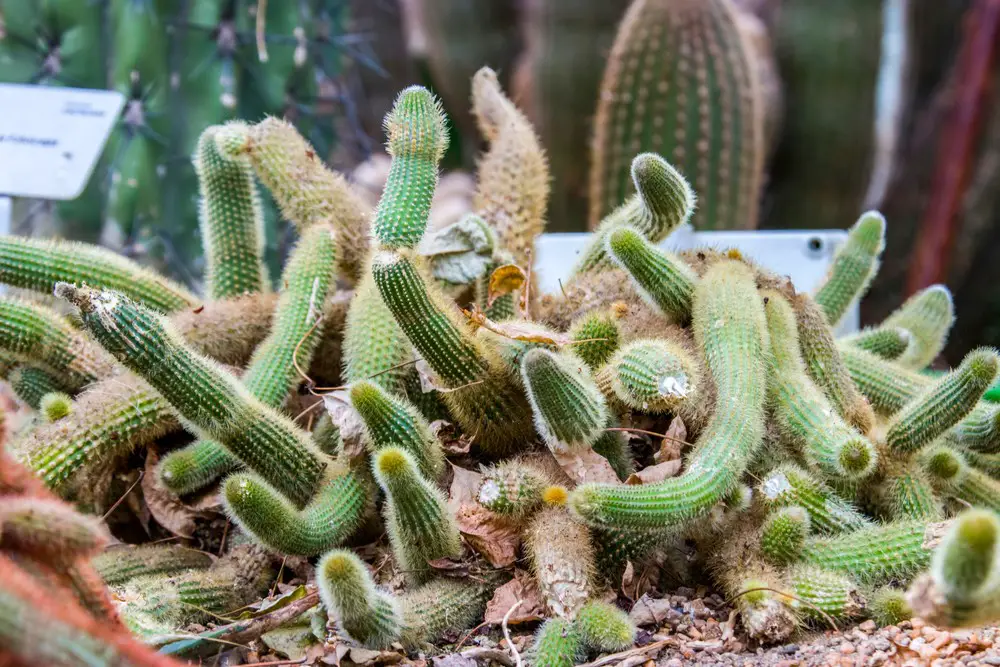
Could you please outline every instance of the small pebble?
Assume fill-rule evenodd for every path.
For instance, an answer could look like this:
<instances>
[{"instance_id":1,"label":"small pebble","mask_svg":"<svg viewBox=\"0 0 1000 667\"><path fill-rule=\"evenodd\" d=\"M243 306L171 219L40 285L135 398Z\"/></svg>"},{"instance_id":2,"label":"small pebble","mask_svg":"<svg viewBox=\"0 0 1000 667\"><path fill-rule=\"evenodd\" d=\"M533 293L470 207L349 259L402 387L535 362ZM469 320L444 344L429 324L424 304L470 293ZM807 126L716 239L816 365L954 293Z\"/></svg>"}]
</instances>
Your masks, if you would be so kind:
<instances>
[{"instance_id":1,"label":"small pebble","mask_svg":"<svg viewBox=\"0 0 1000 667\"><path fill-rule=\"evenodd\" d=\"M867 633L873 633L877 628L877 624L872 620L866 620L857 627L861 630Z\"/></svg>"},{"instance_id":2,"label":"small pebble","mask_svg":"<svg viewBox=\"0 0 1000 667\"><path fill-rule=\"evenodd\" d=\"M842 643L839 649L841 654L848 655L853 654L856 650L855 646L850 643Z\"/></svg>"}]
</instances>

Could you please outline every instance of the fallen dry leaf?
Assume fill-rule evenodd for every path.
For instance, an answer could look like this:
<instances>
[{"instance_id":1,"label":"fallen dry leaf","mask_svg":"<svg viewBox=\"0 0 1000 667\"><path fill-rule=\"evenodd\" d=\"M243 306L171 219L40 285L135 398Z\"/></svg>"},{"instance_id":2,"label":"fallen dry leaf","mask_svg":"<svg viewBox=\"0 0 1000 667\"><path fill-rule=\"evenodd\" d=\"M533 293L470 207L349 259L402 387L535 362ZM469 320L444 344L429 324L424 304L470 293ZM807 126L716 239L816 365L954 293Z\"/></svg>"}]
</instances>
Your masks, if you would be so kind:
<instances>
[{"instance_id":1,"label":"fallen dry leaf","mask_svg":"<svg viewBox=\"0 0 1000 667\"><path fill-rule=\"evenodd\" d=\"M619 479L607 460L589 447L576 450L553 451L553 455L563 470L577 485L587 483L604 483L619 484Z\"/></svg>"},{"instance_id":2,"label":"fallen dry leaf","mask_svg":"<svg viewBox=\"0 0 1000 667\"><path fill-rule=\"evenodd\" d=\"M333 423L338 427L343 446L343 453L351 459L365 454L365 441L367 437L363 419L350 402L350 393L344 389L322 395L325 408L330 416Z\"/></svg>"},{"instance_id":3,"label":"fallen dry leaf","mask_svg":"<svg viewBox=\"0 0 1000 667\"><path fill-rule=\"evenodd\" d=\"M192 504L186 504L178 497L163 486L156 472L158 454L152 449L147 452L145 471L141 484L145 503L153 517L165 528L176 535L187 538L192 537L198 520L208 520L222 515L222 504L217 492L202 495Z\"/></svg>"},{"instance_id":4,"label":"fallen dry leaf","mask_svg":"<svg viewBox=\"0 0 1000 667\"><path fill-rule=\"evenodd\" d=\"M660 448L654 453L654 463L660 463L681 458L681 453L684 446L687 442L687 428L683 421L680 417L674 417L671 422L660 444Z\"/></svg>"},{"instance_id":5,"label":"fallen dry leaf","mask_svg":"<svg viewBox=\"0 0 1000 667\"><path fill-rule=\"evenodd\" d=\"M495 300L500 297L507 295L525 285L527 281L527 277L524 271L519 266L512 264L507 264L501 266L494 270L490 277L488 288L488 294L487 307L492 306Z\"/></svg>"},{"instance_id":6,"label":"fallen dry leaf","mask_svg":"<svg viewBox=\"0 0 1000 667\"><path fill-rule=\"evenodd\" d=\"M473 440L471 437L459 432L458 428L451 422L444 420L435 420L429 424L432 433L440 442L446 456L460 456L469 453Z\"/></svg>"},{"instance_id":7,"label":"fallen dry leaf","mask_svg":"<svg viewBox=\"0 0 1000 667\"><path fill-rule=\"evenodd\" d=\"M496 590L493 597L487 605L484 617L484 623L494 625L501 625L504 616L518 600L523 601L512 614L508 620L509 626L541 620L545 617L545 604L534 578L527 571L515 569L514 578Z\"/></svg>"},{"instance_id":8,"label":"fallen dry leaf","mask_svg":"<svg viewBox=\"0 0 1000 667\"><path fill-rule=\"evenodd\" d=\"M507 567L516 561L521 539L521 532L515 523L478 505L467 504L460 507L456 513L456 518L460 532L464 535L469 544L495 567Z\"/></svg>"},{"instance_id":9,"label":"fallen dry leaf","mask_svg":"<svg viewBox=\"0 0 1000 667\"><path fill-rule=\"evenodd\" d=\"M480 473L462 468L449 463L452 469L453 475L452 481L449 491L449 499L448 504L449 508L456 512L464 505L478 506L478 491L482 481L482 477Z\"/></svg>"},{"instance_id":10,"label":"fallen dry leaf","mask_svg":"<svg viewBox=\"0 0 1000 667\"><path fill-rule=\"evenodd\" d=\"M650 466L632 474L625 480L625 484L632 485L653 484L677 475L681 468L682 462L679 458Z\"/></svg>"},{"instance_id":11,"label":"fallen dry leaf","mask_svg":"<svg viewBox=\"0 0 1000 667\"><path fill-rule=\"evenodd\" d=\"M463 310L463 313L473 325L486 329L498 335L509 339L558 346L568 345L572 340L568 334L550 331L530 321L505 321L499 323L489 319L474 303L468 310Z\"/></svg>"}]
</instances>

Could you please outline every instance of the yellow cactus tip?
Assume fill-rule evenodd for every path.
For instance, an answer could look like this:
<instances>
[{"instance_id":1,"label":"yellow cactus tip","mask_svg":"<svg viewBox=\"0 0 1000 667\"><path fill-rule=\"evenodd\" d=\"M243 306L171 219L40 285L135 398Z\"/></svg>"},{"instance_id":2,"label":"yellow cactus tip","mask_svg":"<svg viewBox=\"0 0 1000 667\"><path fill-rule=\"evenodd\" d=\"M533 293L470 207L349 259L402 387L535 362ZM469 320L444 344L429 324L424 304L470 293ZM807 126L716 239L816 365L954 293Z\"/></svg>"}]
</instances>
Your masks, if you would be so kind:
<instances>
[{"instance_id":1,"label":"yellow cactus tip","mask_svg":"<svg viewBox=\"0 0 1000 667\"><path fill-rule=\"evenodd\" d=\"M543 502L549 505L565 505L568 498L568 491L565 487L557 485L547 487L543 492L542 495Z\"/></svg>"},{"instance_id":2,"label":"yellow cactus tip","mask_svg":"<svg viewBox=\"0 0 1000 667\"><path fill-rule=\"evenodd\" d=\"M353 570L352 564L349 558L344 555L339 554L332 555L326 559L324 570L325 576L332 579L340 579L352 574Z\"/></svg>"},{"instance_id":3,"label":"yellow cactus tip","mask_svg":"<svg viewBox=\"0 0 1000 667\"><path fill-rule=\"evenodd\" d=\"M380 472L385 475L397 475L405 472L409 466L406 456L401 450L392 448L385 450L379 454L376 463Z\"/></svg>"},{"instance_id":4,"label":"yellow cactus tip","mask_svg":"<svg viewBox=\"0 0 1000 667\"><path fill-rule=\"evenodd\" d=\"M730 259L735 260L743 260L743 256L739 250L735 248L731 248L726 252L726 256Z\"/></svg>"}]
</instances>

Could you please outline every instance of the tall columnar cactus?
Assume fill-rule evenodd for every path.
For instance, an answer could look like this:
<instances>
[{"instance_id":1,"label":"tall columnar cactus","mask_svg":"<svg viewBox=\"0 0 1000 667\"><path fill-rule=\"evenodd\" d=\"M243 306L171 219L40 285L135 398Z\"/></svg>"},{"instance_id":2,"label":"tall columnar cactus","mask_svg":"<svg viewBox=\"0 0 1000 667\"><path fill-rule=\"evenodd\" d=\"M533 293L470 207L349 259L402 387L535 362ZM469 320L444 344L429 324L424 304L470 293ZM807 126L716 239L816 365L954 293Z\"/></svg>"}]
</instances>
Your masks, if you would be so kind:
<instances>
[{"instance_id":1,"label":"tall columnar cactus","mask_svg":"<svg viewBox=\"0 0 1000 667\"><path fill-rule=\"evenodd\" d=\"M250 395L240 383L210 360L191 351L163 318L119 294L60 283L56 289L57 294L79 307L86 327L99 342L124 365L146 379L192 427L205 437L215 439L299 507L305 505L317 488L326 465L325 458L292 422Z\"/></svg>"},{"instance_id":2,"label":"tall columnar cactus","mask_svg":"<svg viewBox=\"0 0 1000 667\"><path fill-rule=\"evenodd\" d=\"M343 380L348 384L363 381L371 381L386 390L397 395L406 395L407 378L415 372L412 366L406 364L416 359L409 341L383 300L369 268L359 282L349 308L343 336Z\"/></svg>"},{"instance_id":3,"label":"tall columnar cactus","mask_svg":"<svg viewBox=\"0 0 1000 667\"><path fill-rule=\"evenodd\" d=\"M533 128L516 106L504 95L495 72L488 67L482 67L472 78L472 110L481 133L491 146L479 161L477 170L478 184L473 207L488 223L496 233L499 246L510 252L515 263L525 267L530 265L535 238L545 229L550 180L546 157Z\"/></svg>"},{"instance_id":4,"label":"tall columnar cactus","mask_svg":"<svg viewBox=\"0 0 1000 667\"><path fill-rule=\"evenodd\" d=\"M603 270L613 266L608 257L607 239L610 234L623 227L632 228L652 243L658 243L690 218L695 208L695 195L685 178L663 158L653 152L636 155L631 164L631 177L637 191L620 206L603 218L573 270L574 275Z\"/></svg>"},{"instance_id":5,"label":"tall columnar cactus","mask_svg":"<svg viewBox=\"0 0 1000 667\"><path fill-rule=\"evenodd\" d=\"M699 229L755 228L765 149L763 131L764 102L744 34L739 25L735 7L727 0L696 2L665 0L643 0L632 3L621 24L609 57L598 101L593 142L590 193L590 228L596 228L599 221L631 192L625 165L638 151L654 151L666 157L685 174L699 193L701 203L693 221Z\"/></svg>"},{"instance_id":6,"label":"tall columnar cactus","mask_svg":"<svg viewBox=\"0 0 1000 667\"><path fill-rule=\"evenodd\" d=\"M228 124L216 133L216 138L221 154L236 157L246 155L256 174L272 194L285 218L302 230L318 222L326 222L335 229L339 271L347 278L356 279L361 275L368 244L367 233L369 228L367 207L342 176L328 169L315 150L288 122L274 118L268 118L256 125Z\"/></svg>"},{"instance_id":7,"label":"tall columnar cactus","mask_svg":"<svg viewBox=\"0 0 1000 667\"><path fill-rule=\"evenodd\" d=\"M243 156L230 157L221 154L215 138L220 127L214 126L206 129L199 138L197 150L192 160L198 177L201 200L199 218L206 259L206 296L214 300L250 293L265 292L269 290L267 270L264 264L264 242L263 213L249 161Z\"/></svg>"},{"instance_id":8,"label":"tall columnar cactus","mask_svg":"<svg viewBox=\"0 0 1000 667\"><path fill-rule=\"evenodd\" d=\"M324 331L321 308L333 283L336 252L332 231L327 225L317 224L307 229L290 257L282 278L282 289L276 308L271 332L256 350L242 379L243 387L256 399L270 407L280 407L293 387L300 382L302 369L308 369ZM208 440L202 440L165 457L158 472L165 485L177 493L188 493L207 486L224 473L238 467L239 459L221 444Z\"/></svg>"},{"instance_id":9,"label":"tall columnar cactus","mask_svg":"<svg viewBox=\"0 0 1000 667\"><path fill-rule=\"evenodd\" d=\"M558 505L544 507L534 518L525 531L525 546L536 576L542 596L549 611L556 616L569 619L575 618L593 593L594 563L594 550L589 532L585 527L573 521L565 507Z\"/></svg>"},{"instance_id":10,"label":"tall columnar cactus","mask_svg":"<svg viewBox=\"0 0 1000 667\"><path fill-rule=\"evenodd\" d=\"M185 288L140 266L116 253L88 244L7 236L0 238L0 283L50 294L57 282L84 283L92 287L117 290L149 307L168 313L197 306L199 299Z\"/></svg>"},{"instance_id":11,"label":"tall columnar cactus","mask_svg":"<svg viewBox=\"0 0 1000 667\"><path fill-rule=\"evenodd\" d=\"M896 359L897 363L907 368L918 370L922 369L934 360L943 349L954 320L954 306L952 296L948 288L942 285L934 285L912 296L880 325L879 329L894 327L909 332L910 338L906 351Z\"/></svg>"},{"instance_id":12,"label":"tall columnar cactus","mask_svg":"<svg viewBox=\"0 0 1000 667\"><path fill-rule=\"evenodd\" d=\"M864 295L878 270L881 256L885 246L885 220L880 213L872 211L863 214L851 228L846 242L837 252L827 275L815 293L815 299L831 325L836 326L854 303Z\"/></svg>"},{"instance_id":13,"label":"tall columnar cactus","mask_svg":"<svg viewBox=\"0 0 1000 667\"><path fill-rule=\"evenodd\" d=\"M336 618L338 626L351 639L368 648L375 649L384 649L397 640L401 632L401 622L398 602L390 595L377 589L365 564L354 553L344 550L335 550L326 554L317 565L317 580L323 602L329 612Z\"/></svg>"},{"instance_id":14,"label":"tall columnar cactus","mask_svg":"<svg viewBox=\"0 0 1000 667\"><path fill-rule=\"evenodd\" d=\"M419 86L413 86L401 92L384 123L387 136L387 148L392 160L387 182L372 222L373 234L382 247L391 249L414 248L423 236L426 229L431 200L437 183L438 165L447 147L448 139L443 111L439 103L429 91Z\"/></svg>"},{"instance_id":15,"label":"tall columnar cactus","mask_svg":"<svg viewBox=\"0 0 1000 667\"><path fill-rule=\"evenodd\" d=\"M692 354L676 341L664 338L635 340L621 348L598 374L597 379L598 385L613 399L641 412L679 414L685 418L702 409L699 405L705 395L702 371Z\"/></svg>"},{"instance_id":16,"label":"tall columnar cactus","mask_svg":"<svg viewBox=\"0 0 1000 667\"><path fill-rule=\"evenodd\" d=\"M885 444L898 451L914 451L932 441L966 417L975 407L996 376L1000 362L995 351L986 349L969 352L959 368L936 382L894 416L888 427Z\"/></svg>"},{"instance_id":17,"label":"tall columnar cactus","mask_svg":"<svg viewBox=\"0 0 1000 667\"><path fill-rule=\"evenodd\" d=\"M524 396L504 374L501 364L481 342L459 321L452 307L441 303L441 297L431 291L412 262L402 254L382 251L376 254L371 265L376 285L387 307L411 343L449 391L443 397L458 423L468 432L476 435L476 440L483 449L490 451L507 451L531 435L531 410Z\"/></svg>"},{"instance_id":18,"label":"tall columnar cactus","mask_svg":"<svg viewBox=\"0 0 1000 667\"><path fill-rule=\"evenodd\" d=\"M374 458L373 467L376 479L387 496L386 520L394 557L412 582L425 582L429 576L428 560L458 556L462 549L458 530L452 513L448 510L444 496L436 487L422 477L412 456L399 447L386 447L379 451Z\"/></svg>"},{"instance_id":19,"label":"tall columnar cactus","mask_svg":"<svg viewBox=\"0 0 1000 667\"><path fill-rule=\"evenodd\" d=\"M608 252L611 258L625 270L635 283L644 300L668 317L679 322L685 322L690 318L695 284L697 279L693 271L679 258L672 254L658 249L633 228L624 226L609 233L607 237Z\"/></svg>"},{"instance_id":20,"label":"tall columnar cactus","mask_svg":"<svg viewBox=\"0 0 1000 667\"><path fill-rule=\"evenodd\" d=\"M569 500L573 511L590 526L637 530L648 530L680 524L704 514L736 485L763 438L766 381L764 363L768 345L763 305L756 289L753 274L745 265L734 261L723 261L711 267L696 289L693 322L697 342L705 351L709 370L717 386L716 410L697 442L683 475L659 483L637 486L584 485L573 492Z\"/></svg>"},{"instance_id":21,"label":"tall columnar cactus","mask_svg":"<svg viewBox=\"0 0 1000 667\"><path fill-rule=\"evenodd\" d=\"M801 355L795 315L791 305L779 292L769 290L763 292L766 302L765 309L771 345L769 388L773 415L782 434L798 446L806 460L825 475L839 480L855 480L863 478L873 470L877 457L874 445L840 417L823 394L809 378Z\"/></svg>"},{"instance_id":22,"label":"tall columnar cactus","mask_svg":"<svg viewBox=\"0 0 1000 667\"><path fill-rule=\"evenodd\" d=\"M608 417L606 401L590 376L583 362L568 352L559 354L536 347L525 354L521 363L521 371L526 391L532 406L536 429L551 450L561 451L585 448L592 445L604 427Z\"/></svg>"}]
</instances>

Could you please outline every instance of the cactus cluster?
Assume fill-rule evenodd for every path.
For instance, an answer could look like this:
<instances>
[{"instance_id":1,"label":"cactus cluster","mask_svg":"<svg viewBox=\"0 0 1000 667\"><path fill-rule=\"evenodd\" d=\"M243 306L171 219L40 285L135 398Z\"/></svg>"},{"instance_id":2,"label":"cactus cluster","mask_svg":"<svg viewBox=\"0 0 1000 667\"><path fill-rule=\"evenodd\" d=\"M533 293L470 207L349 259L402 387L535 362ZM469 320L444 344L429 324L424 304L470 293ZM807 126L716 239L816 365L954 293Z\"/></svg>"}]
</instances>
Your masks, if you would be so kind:
<instances>
[{"instance_id":1,"label":"cactus cluster","mask_svg":"<svg viewBox=\"0 0 1000 667\"><path fill-rule=\"evenodd\" d=\"M417 86L402 90L384 123L393 165L378 208L365 211L342 178L325 168L291 127L270 118L254 126L239 122L207 129L198 158L211 290L202 306L127 262L71 263L71 248L10 239L10 273L38 275L9 282L54 294L74 306L75 322L36 302L1 300L0 356L15 387L46 413L10 445L37 475L34 486L93 503L102 478L128 464L143 445L162 451L152 484L182 499L218 483L227 515L240 529L218 558L163 544L107 552L90 564L117 593L122 621L143 637L161 636L258 598L274 554L316 559L315 578L325 613L341 636L370 649L422 649L448 632L472 628L510 572L469 525L470 516L496 522L518 538L546 611L530 655L536 665L570 664L631 645L636 630L623 612L605 601L627 567L660 557L678 539L693 545L687 577L704 572L736 605L749 636L764 642L784 641L801 625L867 616L885 620L905 614L903 588L930 567L914 609L929 604L951 623L993 615L996 595L992 569L1000 483L993 460L1000 449L1000 408L979 400L999 371L996 351L977 349L940 378L920 372L941 348L954 315L946 289L937 286L915 296L881 326L838 340L831 329L871 280L884 245L885 223L876 212L861 216L820 288L811 296L729 249L667 254L657 243L691 214L695 196L682 175L660 155L640 153L631 165L638 192L606 217L561 296L532 293L528 267L508 267L511 258L527 261L545 209L523 179L544 179L545 157L487 69L473 80L473 107L491 147L479 188L480 214L456 225L486 225L493 253L463 285L441 279L420 249L447 135L445 117L432 93ZM90 556L101 545L92 523L47 500L0 503L0 545L46 558ZM251 173L270 189L301 235L275 295L266 290ZM370 567L349 545L384 534L389 566ZM448 479L482 476L475 493L445 494ZM683 456L673 474L654 475L669 449ZM961 503L979 507L971 518L948 518ZM17 595L15 585L0 578L0 596ZM643 434L660 434L653 456ZM499 299L507 299L503 318L491 314ZM338 279L355 289L337 294Z\"/></svg>"}]
</instances>

